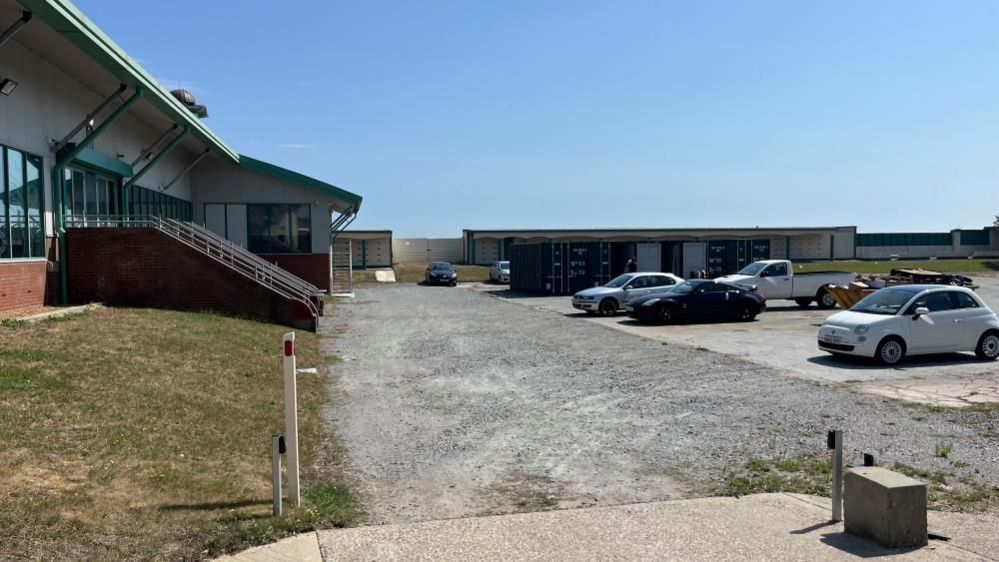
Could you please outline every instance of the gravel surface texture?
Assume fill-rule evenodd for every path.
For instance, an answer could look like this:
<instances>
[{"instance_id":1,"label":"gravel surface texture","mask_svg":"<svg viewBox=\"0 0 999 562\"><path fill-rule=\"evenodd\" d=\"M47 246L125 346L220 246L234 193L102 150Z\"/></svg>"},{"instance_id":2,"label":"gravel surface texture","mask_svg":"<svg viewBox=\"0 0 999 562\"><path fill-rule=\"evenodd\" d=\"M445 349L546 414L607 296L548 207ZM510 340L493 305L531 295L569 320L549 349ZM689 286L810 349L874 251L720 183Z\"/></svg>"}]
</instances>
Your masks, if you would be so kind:
<instances>
[{"instance_id":1,"label":"gravel surface texture","mask_svg":"<svg viewBox=\"0 0 999 562\"><path fill-rule=\"evenodd\" d=\"M649 340L586 321L506 302L496 297L467 289L400 284L358 288L356 299L342 301L324 322L326 352L340 356L333 383L339 397L325 413L346 444L349 467L374 523L401 522L550 508L628 503L706 495L720 488L729 474L754 457L781 458L824 452L827 429L844 428L847 462L858 462L862 452L873 452L884 465L899 462L994 485L999 484L999 416L994 412L943 411L900 403L782 375L780 371L725 354ZM953 444L948 459L935 456L940 442Z\"/></svg>"}]
</instances>

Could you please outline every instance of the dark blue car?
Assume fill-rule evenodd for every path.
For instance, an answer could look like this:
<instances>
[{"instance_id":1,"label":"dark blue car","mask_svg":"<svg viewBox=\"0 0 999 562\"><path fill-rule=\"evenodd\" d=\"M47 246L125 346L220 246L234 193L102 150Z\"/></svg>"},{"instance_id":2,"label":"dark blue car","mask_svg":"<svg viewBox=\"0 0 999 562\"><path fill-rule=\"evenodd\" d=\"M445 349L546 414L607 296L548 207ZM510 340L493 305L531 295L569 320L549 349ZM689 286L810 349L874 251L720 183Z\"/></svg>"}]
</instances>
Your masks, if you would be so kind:
<instances>
[{"instance_id":1,"label":"dark blue car","mask_svg":"<svg viewBox=\"0 0 999 562\"><path fill-rule=\"evenodd\" d=\"M708 280L690 280L679 284L669 291L646 295L627 302L626 307L629 316L641 322L667 323L680 320L732 319L744 321L750 321L765 310L766 300L764 296L755 290L731 284L721 283Z\"/></svg>"}]
</instances>

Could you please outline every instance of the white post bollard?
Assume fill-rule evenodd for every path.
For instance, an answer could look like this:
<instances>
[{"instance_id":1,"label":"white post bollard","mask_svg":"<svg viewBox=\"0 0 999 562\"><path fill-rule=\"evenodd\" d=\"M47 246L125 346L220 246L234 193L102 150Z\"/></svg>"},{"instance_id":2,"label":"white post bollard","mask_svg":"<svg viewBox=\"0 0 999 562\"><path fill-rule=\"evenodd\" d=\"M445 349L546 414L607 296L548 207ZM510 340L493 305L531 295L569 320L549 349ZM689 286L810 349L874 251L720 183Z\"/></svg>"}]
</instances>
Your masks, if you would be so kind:
<instances>
[{"instance_id":1,"label":"white post bollard","mask_svg":"<svg viewBox=\"0 0 999 562\"><path fill-rule=\"evenodd\" d=\"M300 503L299 460L297 409L296 361L295 352L295 334L292 332L284 335L283 340L283 351L285 410L285 421L286 425L285 438L287 453L288 479L288 502L297 508Z\"/></svg>"},{"instance_id":2,"label":"white post bollard","mask_svg":"<svg viewBox=\"0 0 999 562\"><path fill-rule=\"evenodd\" d=\"M843 521L842 511L843 507L842 493L843 491L843 434L842 430L837 429L830 432L830 437L832 452L832 469L833 473L832 492L832 521L837 522Z\"/></svg>"}]
</instances>

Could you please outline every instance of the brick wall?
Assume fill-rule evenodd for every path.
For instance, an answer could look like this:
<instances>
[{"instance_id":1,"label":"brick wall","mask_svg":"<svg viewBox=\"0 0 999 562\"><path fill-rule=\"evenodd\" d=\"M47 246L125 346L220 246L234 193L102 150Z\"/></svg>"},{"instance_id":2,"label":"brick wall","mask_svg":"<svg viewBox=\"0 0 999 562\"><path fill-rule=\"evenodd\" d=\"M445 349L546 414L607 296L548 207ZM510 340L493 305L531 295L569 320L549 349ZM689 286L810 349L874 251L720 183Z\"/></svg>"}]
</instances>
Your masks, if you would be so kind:
<instances>
[{"instance_id":1,"label":"brick wall","mask_svg":"<svg viewBox=\"0 0 999 562\"><path fill-rule=\"evenodd\" d=\"M183 310L210 310L236 316L274 322L304 329L315 329L315 320L304 305L288 300L208 257L154 229L101 229L67 229L69 296L72 303L101 302L109 305L134 306Z\"/></svg>"},{"instance_id":2,"label":"brick wall","mask_svg":"<svg viewBox=\"0 0 999 562\"><path fill-rule=\"evenodd\" d=\"M45 260L19 262L0 261L0 311L5 311L53 303L56 299L57 273L47 273L47 264ZM51 254L54 247L51 239L46 239L47 250ZM50 255L50 260L55 257Z\"/></svg>"},{"instance_id":3,"label":"brick wall","mask_svg":"<svg viewBox=\"0 0 999 562\"><path fill-rule=\"evenodd\" d=\"M34 306L39 306L46 303L46 261L18 262L7 263L0 261L0 311L4 311Z\"/></svg>"},{"instance_id":4,"label":"brick wall","mask_svg":"<svg viewBox=\"0 0 999 562\"><path fill-rule=\"evenodd\" d=\"M260 257L273 263L293 274L328 292L330 291L330 269L331 263L329 254L260 254Z\"/></svg>"}]
</instances>

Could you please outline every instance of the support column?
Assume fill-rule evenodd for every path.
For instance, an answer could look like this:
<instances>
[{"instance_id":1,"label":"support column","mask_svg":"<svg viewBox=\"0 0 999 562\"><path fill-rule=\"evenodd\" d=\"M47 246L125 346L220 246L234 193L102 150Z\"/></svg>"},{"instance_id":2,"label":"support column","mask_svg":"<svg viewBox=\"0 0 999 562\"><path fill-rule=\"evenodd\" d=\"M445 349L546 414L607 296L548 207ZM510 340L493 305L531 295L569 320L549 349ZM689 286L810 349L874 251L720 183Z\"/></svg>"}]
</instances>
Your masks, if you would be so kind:
<instances>
[{"instance_id":1,"label":"support column","mask_svg":"<svg viewBox=\"0 0 999 562\"><path fill-rule=\"evenodd\" d=\"M65 182L63 176L63 171L67 165L75 159L84 148L90 145L127 112L129 108L141 99L143 95L142 87L137 87L133 95L120 106L94 130L79 143L64 153L58 155L52 170L51 177L54 195L55 233L58 240L59 274L60 279L59 298L60 304L68 304L68 276L65 233L65 199L64 194Z\"/></svg>"}]
</instances>

